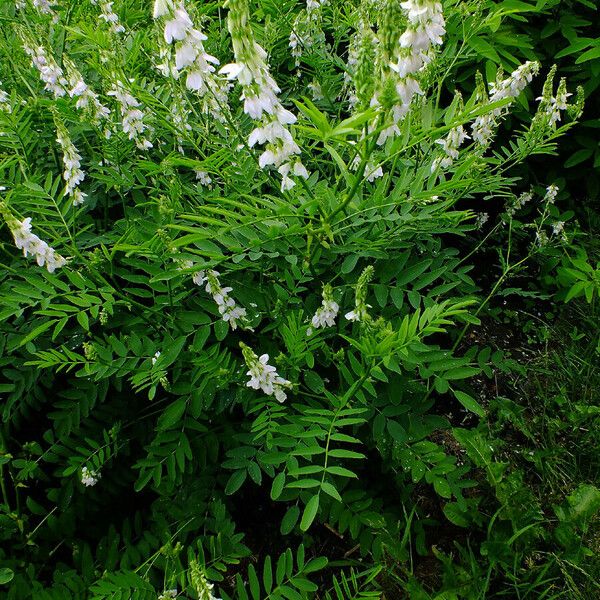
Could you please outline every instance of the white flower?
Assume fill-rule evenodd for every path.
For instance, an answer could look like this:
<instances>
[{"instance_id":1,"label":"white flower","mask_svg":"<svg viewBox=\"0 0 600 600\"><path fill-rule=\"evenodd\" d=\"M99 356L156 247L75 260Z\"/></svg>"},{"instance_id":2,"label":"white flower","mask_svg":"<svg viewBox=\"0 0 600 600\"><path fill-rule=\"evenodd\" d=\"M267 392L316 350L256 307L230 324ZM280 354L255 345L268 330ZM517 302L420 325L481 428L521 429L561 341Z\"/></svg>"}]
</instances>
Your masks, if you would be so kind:
<instances>
[{"instance_id":1,"label":"white flower","mask_svg":"<svg viewBox=\"0 0 600 600\"><path fill-rule=\"evenodd\" d=\"M557 221L552 225L553 233L554 235L558 235L564 231L564 227L565 223L561 221Z\"/></svg>"},{"instance_id":2,"label":"white flower","mask_svg":"<svg viewBox=\"0 0 600 600\"><path fill-rule=\"evenodd\" d=\"M558 194L559 188L554 184L549 185L546 190L545 201L549 203L549 204L553 204Z\"/></svg>"},{"instance_id":3,"label":"white flower","mask_svg":"<svg viewBox=\"0 0 600 600\"><path fill-rule=\"evenodd\" d=\"M181 8L179 8L174 11L172 18L165 22L164 39L169 44L176 40L184 40L188 30L193 26L192 22L186 10Z\"/></svg>"},{"instance_id":4,"label":"white flower","mask_svg":"<svg viewBox=\"0 0 600 600\"><path fill-rule=\"evenodd\" d=\"M526 86L539 71L539 63L529 61L518 67L507 79L499 79L494 83L490 83L490 91L489 102L494 102L508 98L514 99L521 93ZM472 136L474 141L483 146L488 144L493 134L496 118L502 115L506 109L505 107L491 109L489 113L484 114L476 118L472 127Z\"/></svg>"},{"instance_id":5,"label":"white flower","mask_svg":"<svg viewBox=\"0 0 600 600\"><path fill-rule=\"evenodd\" d=\"M224 321L229 323L233 331L237 328L238 322L246 320L246 309L237 306L235 300L228 294L234 290L230 287L222 287L219 278L219 272L212 270L206 271L197 271L192 277L194 283L199 286L205 285L206 292L210 294L217 305L219 313ZM193 268L193 264L190 260L180 263L180 269L189 269Z\"/></svg>"},{"instance_id":6,"label":"white flower","mask_svg":"<svg viewBox=\"0 0 600 600\"><path fill-rule=\"evenodd\" d=\"M50 55L46 51L42 45L39 45L35 48L26 41L24 41L24 48L26 52L32 59L33 64L38 70L40 74L40 78L45 84L45 89L53 93L56 98L65 96L67 92L66 86L69 84L64 76L63 71Z\"/></svg>"},{"instance_id":7,"label":"white flower","mask_svg":"<svg viewBox=\"0 0 600 600\"><path fill-rule=\"evenodd\" d=\"M30 255L35 257L37 263L40 267L45 265L48 271L52 274L56 269L65 265L67 261L45 242L31 231L31 218L27 217L22 222L15 218L1 202L0 204L0 214L2 214L13 236L16 247L22 250L25 257Z\"/></svg>"},{"instance_id":8,"label":"white flower","mask_svg":"<svg viewBox=\"0 0 600 600\"><path fill-rule=\"evenodd\" d=\"M231 80L236 80L242 87L241 98L244 102L244 112L259 123L249 136L248 145L252 147L265 144L266 148L259 158L259 168L275 167L282 176L281 191L290 190L295 184L291 175L307 178L309 174L297 157L301 151L286 126L296 122L296 116L281 105L278 96L281 90L271 75L266 61L267 53L255 40L249 24L248 6L244 3L235 0L229 3L228 25L232 38L235 62L224 66L219 72Z\"/></svg>"},{"instance_id":9,"label":"white flower","mask_svg":"<svg viewBox=\"0 0 600 600\"><path fill-rule=\"evenodd\" d=\"M465 140L470 139L462 125L460 125L450 130L446 138L436 140L435 143L440 145L444 151L445 156L436 158L432 164L431 171L433 172L439 167L448 168L459 155L459 148Z\"/></svg>"},{"instance_id":10,"label":"white flower","mask_svg":"<svg viewBox=\"0 0 600 600\"><path fill-rule=\"evenodd\" d=\"M119 18L114 12L112 7L113 1L104 0L100 0L100 6L103 13L99 17L110 25L110 31L115 34L121 33L125 32L125 28L119 22Z\"/></svg>"},{"instance_id":11,"label":"white flower","mask_svg":"<svg viewBox=\"0 0 600 600\"><path fill-rule=\"evenodd\" d=\"M287 397L285 389L291 387L291 383L278 375L276 368L268 364L269 358L269 354L264 354L259 357L245 344L240 343L248 369L247 374L250 378L246 385L256 390L261 389L266 395L270 396L274 395L278 402L284 402Z\"/></svg>"},{"instance_id":12,"label":"white flower","mask_svg":"<svg viewBox=\"0 0 600 600\"><path fill-rule=\"evenodd\" d=\"M152 366L153 365L155 365L157 361L160 357L161 356L161 352L159 351L157 351L151 359Z\"/></svg>"},{"instance_id":13,"label":"white flower","mask_svg":"<svg viewBox=\"0 0 600 600\"><path fill-rule=\"evenodd\" d=\"M335 301L333 297L333 291L330 285L328 284L324 286L322 294L322 303L313 316L311 320L311 325L315 328L333 327L339 311L339 306ZM312 335L312 329L308 329L307 335Z\"/></svg>"},{"instance_id":14,"label":"white flower","mask_svg":"<svg viewBox=\"0 0 600 600\"><path fill-rule=\"evenodd\" d=\"M155 19L166 16L174 9L172 0L155 0L153 10L153 18Z\"/></svg>"},{"instance_id":15,"label":"white flower","mask_svg":"<svg viewBox=\"0 0 600 600\"><path fill-rule=\"evenodd\" d=\"M10 100L9 96L7 92L1 89L0 90L0 110L2 110L7 113L11 113L12 112L12 108L10 104Z\"/></svg>"},{"instance_id":16,"label":"white flower","mask_svg":"<svg viewBox=\"0 0 600 600\"><path fill-rule=\"evenodd\" d=\"M83 181L85 174L81 168L81 157L69 137L66 128L61 124L57 122L58 130L57 140L59 143L63 152L63 162L64 166L63 177L66 183L65 194L72 197L72 201L73 205L83 204L85 196L78 188L79 184Z\"/></svg>"},{"instance_id":17,"label":"white flower","mask_svg":"<svg viewBox=\"0 0 600 600\"><path fill-rule=\"evenodd\" d=\"M212 183L212 179L207 172L200 170L195 170L196 178L200 183L201 185L206 187L210 187Z\"/></svg>"},{"instance_id":18,"label":"white flower","mask_svg":"<svg viewBox=\"0 0 600 600\"><path fill-rule=\"evenodd\" d=\"M144 123L145 113L139 108L140 104L125 87L121 81L117 80L111 90L107 92L107 95L114 96L120 105L122 117L122 128L124 132L128 134L130 140L134 140L138 148L142 150L152 148L152 144L143 135L145 131L150 128Z\"/></svg>"},{"instance_id":19,"label":"white flower","mask_svg":"<svg viewBox=\"0 0 600 600\"><path fill-rule=\"evenodd\" d=\"M175 48L175 60L173 64L167 51L165 58L165 63L158 66L162 73L167 76L171 75L175 78L179 77L180 73L186 71L185 85L190 90L198 92L205 108L214 118L220 121L225 121L223 111L227 104L227 93L230 85L225 81L217 77L215 73L219 60L206 52L203 43L208 37L194 26L193 22L185 6L184 0L180 0L177 5L170 1L158 0L154 6L154 18L167 17L164 27L164 39L167 44L173 44Z\"/></svg>"},{"instance_id":20,"label":"white flower","mask_svg":"<svg viewBox=\"0 0 600 600\"><path fill-rule=\"evenodd\" d=\"M81 473L81 482L85 487L95 486L99 479L100 479L101 475L92 470L89 470L87 466L83 466Z\"/></svg>"}]
</instances>

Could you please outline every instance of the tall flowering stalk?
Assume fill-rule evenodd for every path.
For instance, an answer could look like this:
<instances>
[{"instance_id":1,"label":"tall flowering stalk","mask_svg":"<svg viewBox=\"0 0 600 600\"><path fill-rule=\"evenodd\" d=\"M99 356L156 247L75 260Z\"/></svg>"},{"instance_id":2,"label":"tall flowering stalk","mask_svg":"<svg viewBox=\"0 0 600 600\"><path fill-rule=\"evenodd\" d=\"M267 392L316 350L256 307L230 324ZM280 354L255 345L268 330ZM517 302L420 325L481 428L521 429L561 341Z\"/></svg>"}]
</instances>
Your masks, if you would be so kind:
<instances>
[{"instance_id":1,"label":"tall flowering stalk","mask_svg":"<svg viewBox=\"0 0 600 600\"><path fill-rule=\"evenodd\" d=\"M24 50L31 58L34 65L38 70L42 81L45 85L44 89L52 93L55 98L62 97L67 95L68 82L61 67L56 62L49 52L47 52L43 45L34 43L28 36L22 36Z\"/></svg>"},{"instance_id":2,"label":"tall flowering stalk","mask_svg":"<svg viewBox=\"0 0 600 600\"><path fill-rule=\"evenodd\" d=\"M10 98L7 92L0 88L0 110L1 110L7 113L12 113L12 107L10 103Z\"/></svg>"},{"instance_id":3,"label":"tall flowering stalk","mask_svg":"<svg viewBox=\"0 0 600 600\"><path fill-rule=\"evenodd\" d=\"M433 172L439 168L446 169L459 157L459 149L463 142L470 139L465 129L462 125L458 125L450 130L446 137L436 140L435 143L440 145L445 155L435 158L432 164L431 171ZM460 112L463 108L462 96L458 91L455 96L454 106L457 110L454 112Z\"/></svg>"},{"instance_id":4,"label":"tall flowering stalk","mask_svg":"<svg viewBox=\"0 0 600 600\"><path fill-rule=\"evenodd\" d=\"M242 307L238 307L235 301L229 294L234 290L230 287L222 287L219 278L219 272L212 270L202 270L193 273L192 278L195 285L200 286L205 286L206 292L210 294L217 305L220 314L223 320L229 323L233 331L237 328L239 321L244 321L246 317L246 309ZM177 261L181 270L186 270L193 269L194 265L192 261Z\"/></svg>"},{"instance_id":5,"label":"tall flowering stalk","mask_svg":"<svg viewBox=\"0 0 600 600\"><path fill-rule=\"evenodd\" d=\"M373 266L369 265L363 271L357 283L355 290L355 308L345 315L346 319L353 321L364 321L369 319L368 308L370 308L366 301L367 299L368 285L372 278L374 273L374 270Z\"/></svg>"},{"instance_id":6,"label":"tall flowering stalk","mask_svg":"<svg viewBox=\"0 0 600 600\"><path fill-rule=\"evenodd\" d=\"M55 115L55 121L57 129L57 141L61 147L63 154L63 163L64 165L63 178L66 184L64 193L71 197L73 207L83 203L86 196L78 187L80 183L84 180L85 174L81 168L81 157L71 140L67 130L63 123Z\"/></svg>"},{"instance_id":7,"label":"tall flowering stalk","mask_svg":"<svg viewBox=\"0 0 600 600\"><path fill-rule=\"evenodd\" d=\"M300 59L304 50L312 47L319 43L322 45L325 41L325 35L322 28L322 20L321 9L323 5L327 3L327 0L307 0L306 9L299 12L294 21L291 33L289 39L289 46L297 68L300 66ZM298 70L298 77L302 76L300 70Z\"/></svg>"},{"instance_id":8,"label":"tall flowering stalk","mask_svg":"<svg viewBox=\"0 0 600 600\"><path fill-rule=\"evenodd\" d=\"M22 250L25 257L30 256L34 257L37 263L40 267L45 266L50 274L66 264L66 259L60 255L50 246L31 231L31 218L27 217L23 221L19 221L10 211L4 202L0 202L0 214L3 218L12 234L16 247Z\"/></svg>"},{"instance_id":9,"label":"tall flowering stalk","mask_svg":"<svg viewBox=\"0 0 600 600\"><path fill-rule=\"evenodd\" d=\"M256 390L261 389L267 396L274 396L281 403L285 401L287 397L285 390L291 387L291 382L278 375L276 368L268 364L269 358L269 354L264 354L259 357L253 352L251 348L242 342L240 343L245 361L249 369L246 374L251 378L246 385Z\"/></svg>"},{"instance_id":10,"label":"tall flowering stalk","mask_svg":"<svg viewBox=\"0 0 600 600\"><path fill-rule=\"evenodd\" d=\"M66 76L68 83L67 91L69 96L77 98L76 104L76 108L89 112L94 123L98 125L110 116L110 110L104 105L100 101L97 93L92 90L85 82L81 74L72 60L64 55L63 62L66 72Z\"/></svg>"},{"instance_id":11,"label":"tall flowering stalk","mask_svg":"<svg viewBox=\"0 0 600 600\"><path fill-rule=\"evenodd\" d=\"M164 75L170 74L177 78L184 72L186 76L185 85L189 90L198 92L211 116L220 121L224 121L223 108L227 106L227 93L229 89L229 84L216 76L216 68L219 64L219 60L207 52L203 43L208 38L199 28L195 26L186 8L185 0L155 0L153 11L153 18L164 20L164 39L166 44L174 46L175 50L175 63L162 71ZM169 55L164 57L169 63Z\"/></svg>"},{"instance_id":12,"label":"tall flowering stalk","mask_svg":"<svg viewBox=\"0 0 600 600\"><path fill-rule=\"evenodd\" d=\"M516 69L509 77L502 79L499 72L496 82L490 84L490 90L489 101L491 103L506 99L515 99L525 88L532 80L533 76L539 72L540 66L538 62L532 61L528 61ZM487 146L491 140L495 130L496 121L505 111L507 107L493 108L487 113L476 118L472 127L472 137L475 142L481 146Z\"/></svg>"},{"instance_id":13,"label":"tall flowering stalk","mask_svg":"<svg viewBox=\"0 0 600 600\"><path fill-rule=\"evenodd\" d=\"M385 140L399 134L398 124L406 115L415 96L423 93L419 83L419 72L430 62L434 55L434 47L442 45L445 32L445 23L440 2L433 0L409 0L399 3L408 25L398 39L395 34L397 26L398 16L397 0L387 0L386 10L381 35L384 39L384 59L382 63L384 87L376 90L370 105L390 108L392 124L381 132L377 142L382 145ZM393 40L397 40L394 46Z\"/></svg>"},{"instance_id":14,"label":"tall flowering stalk","mask_svg":"<svg viewBox=\"0 0 600 600\"><path fill-rule=\"evenodd\" d=\"M122 128L124 132L128 134L130 140L133 140L138 148L142 150L146 150L153 147L152 143L146 138L144 134L149 128L144 121L146 114L140 109L141 104L127 89L121 80L116 80L111 90L107 94L115 97L120 106L122 121Z\"/></svg>"},{"instance_id":15,"label":"tall flowering stalk","mask_svg":"<svg viewBox=\"0 0 600 600\"><path fill-rule=\"evenodd\" d=\"M99 18L103 20L109 25L111 33L116 34L124 33L126 31L124 26L119 22L119 18L112 8L114 2L107 0L91 0L92 4L99 4L102 13Z\"/></svg>"},{"instance_id":16,"label":"tall flowering stalk","mask_svg":"<svg viewBox=\"0 0 600 600\"><path fill-rule=\"evenodd\" d=\"M307 330L307 335L311 335L314 327L315 329L335 326L335 320L337 317L339 310L339 306L337 302L335 302L331 285L327 284L323 287L322 298L322 303L313 316L311 320L312 327Z\"/></svg>"},{"instance_id":17,"label":"tall flowering stalk","mask_svg":"<svg viewBox=\"0 0 600 600\"><path fill-rule=\"evenodd\" d=\"M298 156L301 152L287 127L296 122L296 116L283 107L278 98L280 89L270 74L266 61L267 55L264 49L255 41L250 25L248 0L228 0L228 28L231 35L234 54L236 62L225 66L220 71L230 79L238 81L243 90L244 112L260 124L249 135L248 144L251 148L257 144L266 146L259 159L261 169L273 164L282 177L281 191L290 190L295 184L290 175L308 178L308 172Z\"/></svg>"}]
</instances>

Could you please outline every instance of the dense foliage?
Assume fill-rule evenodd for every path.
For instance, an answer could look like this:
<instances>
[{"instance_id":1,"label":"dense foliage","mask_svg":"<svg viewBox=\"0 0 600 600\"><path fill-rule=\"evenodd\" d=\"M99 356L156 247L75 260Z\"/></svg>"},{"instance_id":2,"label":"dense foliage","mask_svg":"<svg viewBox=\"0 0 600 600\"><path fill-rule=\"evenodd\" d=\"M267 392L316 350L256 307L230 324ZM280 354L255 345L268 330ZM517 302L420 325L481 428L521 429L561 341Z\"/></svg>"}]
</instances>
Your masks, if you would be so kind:
<instances>
[{"instance_id":1,"label":"dense foliage","mask_svg":"<svg viewBox=\"0 0 600 600\"><path fill-rule=\"evenodd\" d=\"M0 594L9 599L374 599L593 598L599 592L598 461L599 249L586 233L593 223L571 197L580 187L554 166L562 142L579 144L565 167L597 166L597 149L581 120L597 91L600 48L587 29L596 7L589 1L294 0L13 2L0 2L0 368L0 482ZM568 28L546 24L550 13ZM586 194L598 194L590 174Z\"/></svg>"}]
</instances>

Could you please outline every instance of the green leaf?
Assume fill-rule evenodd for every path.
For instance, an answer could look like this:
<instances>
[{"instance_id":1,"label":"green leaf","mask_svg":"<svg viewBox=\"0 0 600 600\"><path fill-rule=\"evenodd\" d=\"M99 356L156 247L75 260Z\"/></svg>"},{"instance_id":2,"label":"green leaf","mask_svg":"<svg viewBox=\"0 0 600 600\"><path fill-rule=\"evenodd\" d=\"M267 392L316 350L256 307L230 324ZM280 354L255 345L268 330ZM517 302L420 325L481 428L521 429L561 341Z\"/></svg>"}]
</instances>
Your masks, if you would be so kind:
<instances>
[{"instance_id":1,"label":"green leaf","mask_svg":"<svg viewBox=\"0 0 600 600\"><path fill-rule=\"evenodd\" d=\"M243 484L245 480L248 472L244 469L242 469L237 471L233 472L229 479L225 489L225 495L231 495L238 491Z\"/></svg>"},{"instance_id":2,"label":"green leaf","mask_svg":"<svg viewBox=\"0 0 600 600\"><path fill-rule=\"evenodd\" d=\"M187 397L181 397L176 400L166 408L158 420L157 429L162 430L169 429L179 422L185 411L187 403Z\"/></svg>"},{"instance_id":3,"label":"green leaf","mask_svg":"<svg viewBox=\"0 0 600 600\"><path fill-rule=\"evenodd\" d=\"M458 503L454 502L450 502L444 506L443 511L447 519L452 523L460 527L468 527L471 521L465 516L465 512L460 509Z\"/></svg>"},{"instance_id":4,"label":"green leaf","mask_svg":"<svg viewBox=\"0 0 600 600\"><path fill-rule=\"evenodd\" d=\"M459 390L453 390L453 394L462 405L464 407L468 410L476 414L482 418L484 418L486 414L482 406L473 398L469 395Z\"/></svg>"},{"instance_id":5,"label":"green leaf","mask_svg":"<svg viewBox=\"0 0 600 600\"><path fill-rule=\"evenodd\" d=\"M305 507L302 517L300 525L300 529L305 532L309 529L316 516L319 506L320 497L318 493L309 500Z\"/></svg>"},{"instance_id":6,"label":"green leaf","mask_svg":"<svg viewBox=\"0 0 600 600\"><path fill-rule=\"evenodd\" d=\"M248 568L248 580L253 600L260 600L260 586L256 572L254 567L251 563Z\"/></svg>"},{"instance_id":7,"label":"green leaf","mask_svg":"<svg viewBox=\"0 0 600 600\"><path fill-rule=\"evenodd\" d=\"M0 568L0 585L6 584L10 582L14 577L14 572L9 568L3 567L5 568Z\"/></svg>"},{"instance_id":8,"label":"green leaf","mask_svg":"<svg viewBox=\"0 0 600 600\"><path fill-rule=\"evenodd\" d=\"M285 472L280 472L273 480L271 491L271 497L274 501L280 496L283 490L285 483Z\"/></svg>"},{"instance_id":9,"label":"green leaf","mask_svg":"<svg viewBox=\"0 0 600 600\"><path fill-rule=\"evenodd\" d=\"M282 520L280 527L280 531L282 535L288 535L293 529L298 521L300 514L300 508L296 505L292 505L286 512Z\"/></svg>"},{"instance_id":10,"label":"green leaf","mask_svg":"<svg viewBox=\"0 0 600 600\"><path fill-rule=\"evenodd\" d=\"M327 482L323 482L321 486L321 489L330 496L340 502L342 502L342 498L337 490L331 483Z\"/></svg>"}]
</instances>

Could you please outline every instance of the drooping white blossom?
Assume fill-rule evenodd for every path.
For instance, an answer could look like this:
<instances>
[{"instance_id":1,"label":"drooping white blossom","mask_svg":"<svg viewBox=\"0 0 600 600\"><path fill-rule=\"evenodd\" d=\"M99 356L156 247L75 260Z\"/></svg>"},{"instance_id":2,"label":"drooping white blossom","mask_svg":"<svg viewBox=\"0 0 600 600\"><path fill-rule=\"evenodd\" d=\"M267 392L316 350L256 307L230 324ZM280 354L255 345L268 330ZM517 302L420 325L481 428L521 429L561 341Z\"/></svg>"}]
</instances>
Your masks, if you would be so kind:
<instances>
[{"instance_id":1,"label":"drooping white blossom","mask_svg":"<svg viewBox=\"0 0 600 600\"><path fill-rule=\"evenodd\" d=\"M339 304L334 300L332 287L328 284L323 287L322 298L322 303L313 316L311 320L311 324L315 329L335 326L335 320L337 317L339 310ZM310 327L307 331L307 335L312 335L312 330Z\"/></svg>"},{"instance_id":2,"label":"drooping white blossom","mask_svg":"<svg viewBox=\"0 0 600 600\"><path fill-rule=\"evenodd\" d=\"M445 33L445 24L441 2L434 0L408 0L400 4L407 21L407 28L401 35L393 59L388 66L390 75L395 74L395 90L397 97L397 101L391 109L391 124L380 133L377 141L381 146L388 138L399 134L399 124L409 111L411 103L414 97L423 93L419 81L418 75L425 65L429 63L433 56L433 49L443 43L443 37ZM370 105L376 107L380 105L380 96L381 90L376 90Z\"/></svg>"},{"instance_id":3,"label":"drooping white blossom","mask_svg":"<svg viewBox=\"0 0 600 600\"><path fill-rule=\"evenodd\" d=\"M209 174L205 171L201 170L196 170L195 173L197 182L198 180L200 184L200 185L210 188L212 183L212 179Z\"/></svg>"},{"instance_id":4,"label":"drooping white blossom","mask_svg":"<svg viewBox=\"0 0 600 600\"><path fill-rule=\"evenodd\" d=\"M496 82L490 84L489 89L490 89L489 102L493 103L507 98L514 99L519 95L532 80L533 76L539 72L539 63L532 61L528 61L516 69L510 76L505 79L498 78ZM504 113L507 107L496 107L489 112L479 116L475 120L472 127L472 137L475 142L482 146L486 146L490 141L495 129L496 119Z\"/></svg>"},{"instance_id":5,"label":"drooping white blossom","mask_svg":"<svg viewBox=\"0 0 600 600\"><path fill-rule=\"evenodd\" d=\"M56 4L56 2L51 2L48 0L32 0L33 7L37 9L41 14L51 15L55 16L55 12L51 7L52 4Z\"/></svg>"},{"instance_id":6,"label":"drooping white blossom","mask_svg":"<svg viewBox=\"0 0 600 600\"><path fill-rule=\"evenodd\" d=\"M304 51L313 47L318 44L323 45L325 41L325 35L322 28L321 8L327 1L308 0L305 10L300 11L297 15L293 23L289 39L289 45L291 53L295 60L296 67L300 67L300 59ZM298 69L298 76L301 77L301 71Z\"/></svg>"},{"instance_id":7,"label":"drooping white blossom","mask_svg":"<svg viewBox=\"0 0 600 600\"><path fill-rule=\"evenodd\" d=\"M546 189L546 192L544 200L549 204L553 204L558 194L559 190L558 186L554 184L550 184Z\"/></svg>"},{"instance_id":8,"label":"drooping white blossom","mask_svg":"<svg viewBox=\"0 0 600 600\"><path fill-rule=\"evenodd\" d=\"M4 203L0 201L0 212L13 236L16 247L22 250L25 257L30 256L34 257L39 266L46 266L47 270L51 273L65 265L67 261L43 240L41 239L31 231L31 217L27 217L23 221L19 221L10 211Z\"/></svg>"},{"instance_id":9,"label":"drooping white blossom","mask_svg":"<svg viewBox=\"0 0 600 600\"><path fill-rule=\"evenodd\" d=\"M480 229L488 222L489 218L489 214L485 212L482 212L477 215L476 222L476 226L479 230Z\"/></svg>"},{"instance_id":10,"label":"drooping white blossom","mask_svg":"<svg viewBox=\"0 0 600 600\"><path fill-rule=\"evenodd\" d=\"M44 46L30 44L28 40L24 40L24 50L31 58L34 65L38 70L40 74L40 78L45 85L44 89L52 93L55 98L62 97L67 94L67 90L68 82L61 67L56 62L52 56L45 50Z\"/></svg>"},{"instance_id":11,"label":"drooping white blossom","mask_svg":"<svg viewBox=\"0 0 600 600\"><path fill-rule=\"evenodd\" d=\"M507 209L507 214L511 217L519 210L533 199L533 194L530 192L524 192L519 195L514 201Z\"/></svg>"},{"instance_id":12,"label":"drooping white blossom","mask_svg":"<svg viewBox=\"0 0 600 600\"><path fill-rule=\"evenodd\" d=\"M84 180L85 174L81 167L81 157L71 140L65 127L61 123L57 122L57 141L61 147L63 154L63 163L64 167L63 176L66 185L64 190L65 195L71 196L73 207L83 203L86 196L78 187L80 183Z\"/></svg>"},{"instance_id":13,"label":"drooping white blossom","mask_svg":"<svg viewBox=\"0 0 600 600\"><path fill-rule=\"evenodd\" d=\"M246 311L243 307L238 307L235 301L229 294L234 289L230 287L222 287L218 278L219 272L212 270L208 270L204 276L201 272L195 276L194 282L201 280L203 284L206 280L206 292L211 294L217 306L222 319L230 324L232 331L236 329L240 320L244 320L246 316Z\"/></svg>"},{"instance_id":14,"label":"drooping white blossom","mask_svg":"<svg viewBox=\"0 0 600 600\"><path fill-rule=\"evenodd\" d=\"M174 46L175 52L174 61L168 53L161 57L165 61L159 67L163 74L178 78L183 72L186 76L185 84L189 90L197 92L202 99L205 107L213 117L221 121L226 120L223 111L227 104L227 94L231 84L216 75L216 68L219 64L219 60L207 52L204 46L207 37L193 22L186 8L185 0L155 0L153 13L154 19L164 19L164 29L163 33L165 44Z\"/></svg>"},{"instance_id":15,"label":"drooping white blossom","mask_svg":"<svg viewBox=\"0 0 600 600\"><path fill-rule=\"evenodd\" d=\"M210 294L217 305L219 313L224 321L228 322L233 330L237 329L239 322L243 322L246 318L246 309L238 306L235 301L229 294L234 290L230 287L222 287L219 278L219 272L212 270L201 270L192 273L192 279L195 285L202 287L205 286L205 291ZM179 270L190 270L194 268L194 262L187 260L184 261L178 260Z\"/></svg>"},{"instance_id":16,"label":"drooping white blossom","mask_svg":"<svg viewBox=\"0 0 600 600\"><path fill-rule=\"evenodd\" d=\"M178 593L177 589L175 587L174 589L166 590L160 594L158 596L157 600L171 600L176 598Z\"/></svg>"},{"instance_id":17,"label":"drooping white blossom","mask_svg":"<svg viewBox=\"0 0 600 600\"><path fill-rule=\"evenodd\" d=\"M368 285L373 276L374 271L373 267L370 265L364 269L357 283L355 290L355 308L345 315L346 320L363 322L369 318L368 309L371 306L367 304L367 299Z\"/></svg>"},{"instance_id":18,"label":"drooping white blossom","mask_svg":"<svg viewBox=\"0 0 600 600\"><path fill-rule=\"evenodd\" d=\"M563 233L564 233L564 227L565 223L562 221L558 221L552 224L553 235L557 236Z\"/></svg>"},{"instance_id":19,"label":"drooping white blossom","mask_svg":"<svg viewBox=\"0 0 600 600\"><path fill-rule=\"evenodd\" d=\"M435 158L432 165L431 170L433 173L439 166L443 169L448 168L459 155L459 148L465 140L470 139L462 125L460 125L450 130L450 131L445 138L437 139L435 143L440 145L444 152L444 156Z\"/></svg>"},{"instance_id":20,"label":"drooping white blossom","mask_svg":"<svg viewBox=\"0 0 600 600\"><path fill-rule=\"evenodd\" d=\"M12 113L12 107L10 103L10 98L7 92L0 88L0 110L1 110L7 113Z\"/></svg>"},{"instance_id":21,"label":"drooping white blossom","mask_svg":"<svg viewBox=\"0 0 600 600\"><path fill-rule=\"evenodd\" d=\"M282 191L291 189L295 184L291 175L308 179L309 173L299 159L300 150L287 127L297 121L295 115L283 107L278 98L280 90L268 69L266 52L255 40L250 26L247 0L229 0L228 27L231 35L234 54L236 62L223 67L220 72L241 85L245 113L258 122L258 126L251 132L248 142L248 146L265 145L265 149L259 158L259 167L264 168L271 165L277 169L282 177Z\"/></svg>"},{"instance_id":22,"label":"drooping white blossom","mask_svg":"<svg viewBox=\"0 0 600 600\"><path fill-rule=\"evenodd\" d=\"M118 15L114 12L113 7L114 2L107 0L91 0L92 4L99 4L102 13L99 18L103 20L110 26L111 33L116 34L124 33L126 31L124 26L119 21Z\"/></svg>"},{"instance_id":23,"label":"drooping white blossom","mask_svg":"<svg viewBox=\"0 0 600 600\"><path fill-rule=\"evenodd\" d=\"M84 486L88 487L92 487L96 485L101 476L100 474L93 470L90 470L87 466L83 466L81 473L81 482Z\"/></svg>"},{"instance_id":24,"label":"drooping white blossom","mask_svg":"<svg viewBox=\"0 0 600 600\"><path fill-rule=\"evenodd\" d=\"M127 89L120 80L116 80L111 90L106 93L110 96L114 96L119 104L121 112L123 131L128 134L130 140L133 140L138 148L142 150L146 150L153 147L152 143L143 135L150 128L144 123L145 113L140 109L141 104Z\"/></svg>"},{"instance_id":25,"label":"drooping white blossom","mask_svg":"<svg viewBox=\"0 0 600 600\"><path fill-rule=\"evenodd\" d=\"M81 74L72 60L65 56L63 60L67 75L66 76L68 83L67 91L69 96L77 98L76 104L76 108L89 112L94 123L98 125L110 115L110 110L100 102L98 95L85 82Z\"/></svg>"},{"instance_id":26,"label":"drooping white blossom","mask_svg":"<svg viewBox=\"0 0 600 600\"><path fill-rule=\"evenodd\" d=\"M246 374L251 378L246 385L256 390L261 389L266 395L275 397L281 403L285 401L287 397L285 390L291 388L291 382L279 376L275 367L268 364L269 358L269 354L262 354L259 358L246 344L240 342L245 361L249 369Z\"/></svg>"}]
</instances>

